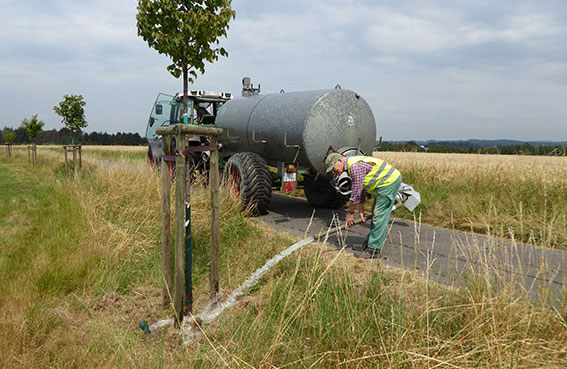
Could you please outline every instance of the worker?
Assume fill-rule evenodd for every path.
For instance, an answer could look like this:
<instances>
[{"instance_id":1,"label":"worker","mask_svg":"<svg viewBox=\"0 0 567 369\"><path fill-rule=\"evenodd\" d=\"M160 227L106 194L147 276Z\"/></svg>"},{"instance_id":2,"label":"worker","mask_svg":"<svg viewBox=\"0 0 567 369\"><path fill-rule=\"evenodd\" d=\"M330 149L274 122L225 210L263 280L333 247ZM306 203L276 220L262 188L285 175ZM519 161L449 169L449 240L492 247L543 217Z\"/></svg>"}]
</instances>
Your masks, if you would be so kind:
<instances>
[{"instance_id":1,"label":"worker","mask_svg":"<svg viewBox=\"0 0 567 369\"><path fill-rule=\"evenodd\" d=\"M352 190L349 201L349 206L346 217L346 229L354 225L354 213L357 212L362 222L366 222L364 212L364 205L366 194L375 196L372 208L372 216L370 226L370 231L363 243L352 247L354 251L360 251L359 257L373 259L378 258L385 241L388 229L388 222L395 202L395 198L401 184L402 177L400 172L384 160L368 156L358 156L346 157L338 153L333 152L326 158L326 171L340 176L345 170L352 179Z\"/></svg>"},{"instance_id":2,"label":"worker","mask_svg":"<svg viewBox=\"0 0 567 369\"><path fill-rule=\"evenodd\" d=\"M196 102L195 107L197 118L197 123L202 124L210 124L214 123L214 117L203 107L197 103Z\"/></svg>"}]
</instances>

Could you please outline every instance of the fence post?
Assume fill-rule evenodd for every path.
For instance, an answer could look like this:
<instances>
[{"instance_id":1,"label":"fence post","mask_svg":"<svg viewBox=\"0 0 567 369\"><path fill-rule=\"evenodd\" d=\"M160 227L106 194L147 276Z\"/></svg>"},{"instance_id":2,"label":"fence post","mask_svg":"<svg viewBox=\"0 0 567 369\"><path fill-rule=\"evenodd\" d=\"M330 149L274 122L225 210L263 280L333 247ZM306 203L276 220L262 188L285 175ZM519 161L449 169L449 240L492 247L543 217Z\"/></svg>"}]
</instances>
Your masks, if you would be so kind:
<instances>
[{"instance_id":1,"label":"fence post","mask_svg":"<svg viewBox=\"0 0 567 369\"><path fill-rule=\"evenodd\" d=\"M185 193L186 189L184 181L185 177L185 156L181 155L176 155L176 181L175 226L175 255L174 278L174 306L177 319L181 323L183 316L183 303L185 292L185 280L184 276L185 262L185 222ZM182 134L178 128L176 138L176 149L179 151L185 151L185 141Z\"/></svg>"},{"instance_id":2,"label":"fence post","mask_svg":"<svg viewBox=\"0 0 567 369\"><path fill-rule=\"evenodd\" d=\"M170 210L171 208L171 196L170 192L171 186L171 180L169 170L169 164L166 160L162 159L161 164L162 196L162 246L161 251L162 261L163 291L162 289L163 299L162 301L164 306L171 302L172 285L171 270L171 230L170 232L171 214ZM170 141L170 136L162 136L162 156L170 155L169 151Z\"/></svg>"},{"instance_id":3,"label":"fence post","mask_svg":"<svg viewBox=\"0 0 567 369\"><path fill-rule=\"evenodd\" d=\"M211 193L211 261L210 284L210 299L213 305L218 302L219 294L219 271L218 266L219 238L219 154L217 149L211 150L209 174L209 182ZM211 146L215 146L218 147L218 137L211 137Z\"/></svg>"}]
</instances>

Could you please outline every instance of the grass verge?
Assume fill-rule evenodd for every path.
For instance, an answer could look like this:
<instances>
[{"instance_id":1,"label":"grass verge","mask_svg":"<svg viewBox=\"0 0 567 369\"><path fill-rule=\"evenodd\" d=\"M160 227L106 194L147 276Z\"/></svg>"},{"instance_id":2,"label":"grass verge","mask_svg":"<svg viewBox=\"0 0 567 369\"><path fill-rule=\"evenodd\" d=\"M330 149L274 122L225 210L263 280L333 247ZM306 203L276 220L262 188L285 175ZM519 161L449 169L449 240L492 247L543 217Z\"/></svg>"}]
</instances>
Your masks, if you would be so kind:
<instances>
[{"instance_id":1,"label":"grass verge","mask_svg":"<svg viewBox=\"0 0 567 369\"><path fill-rule=\"evenodd\" d=\"M159 177L149 174L143 163L119 160L116 166L94 166L86 154L84 174L74 181L63 176L61 153L43 154L37 167L29 169L23 153L10 160L0 159L0 281L0 366L4 368L100 367L291 368L326 367L357 368L396 367L405 368L462 367L567 367L567 312L522 303L503 290L496 295L483 279L471 278L468 285L459 291L445 288L407 273L385 268L374 262L356 259L319 245L310 246L280 263L232 309L206 328L207 337L186 348L179 347L179 336L171 330L155 336L142 334L137 325L142 319L151 322L171 315L171 307L161 307ZM221 203L221 285L226 295L269 258L293 242L245 217L224 192ZM209 210L207 190L197 186L192 195L193 212L195 311L202 309L208 297L208 264Z\"/></svg>"}]
</instances>

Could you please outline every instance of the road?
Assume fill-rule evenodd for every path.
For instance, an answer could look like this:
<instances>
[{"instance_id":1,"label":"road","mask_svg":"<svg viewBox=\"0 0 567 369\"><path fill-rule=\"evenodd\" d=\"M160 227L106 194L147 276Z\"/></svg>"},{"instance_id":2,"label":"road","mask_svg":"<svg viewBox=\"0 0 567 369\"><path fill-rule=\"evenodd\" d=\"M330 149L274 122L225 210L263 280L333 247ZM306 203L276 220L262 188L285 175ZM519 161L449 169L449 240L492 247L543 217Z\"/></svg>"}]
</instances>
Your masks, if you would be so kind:
<instances>
[{"instance_id":1,"label":"road","mask_svg":"<svg viewBox=\"0 0 567 369\"><path fill-rule=\"evenodd\" d=\"M567 300L567 252L537 247L514 241L436 227L395 218L395 211L392 218L390 232L382 252L380 262L396 267L418 272L426 277L446 285L460 287L471 274L480 276L497 288L504 284L513 286L517 291L526 292L528 297L535 301L543 301L552 305L565 304ZM303 238L311 218L314 213L307 235L324 238L334 216L338 215L342 224L345 218L344 211L314 208L303 199L273 194L268 214L260 217L261 221L273 228ZM352 252L350 245L363 242L370 226L366 224L358 224L345 233L332 235L327 240L329 247L341 248L346 235L347 252Z\"/></svg>"}]
</instances>

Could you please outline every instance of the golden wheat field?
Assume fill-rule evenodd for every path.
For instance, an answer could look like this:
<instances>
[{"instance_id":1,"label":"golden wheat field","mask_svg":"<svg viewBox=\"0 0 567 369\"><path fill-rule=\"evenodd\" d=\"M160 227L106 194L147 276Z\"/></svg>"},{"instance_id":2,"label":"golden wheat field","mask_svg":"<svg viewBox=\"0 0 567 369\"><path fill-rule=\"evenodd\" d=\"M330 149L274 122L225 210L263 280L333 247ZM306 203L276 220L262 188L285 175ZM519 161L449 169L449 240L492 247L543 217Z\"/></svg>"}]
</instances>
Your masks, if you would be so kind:
<instances>
[{"instance_id":1,"label":"golden wheat field","mask_svg":"<svg viewBox=\"0 0 567 369\"><path fill-rule=\"evenodd\" d=\"M402 172L403 182L413 185L422 194L422 203L416 214L425 223L515 239L537 245L563 249L567 249L567 157L559 157L496 155L379 152L373 154L392 163ZM406 217L413 217L409 214L398 213Z\"/></svg>"}]
</instances>

